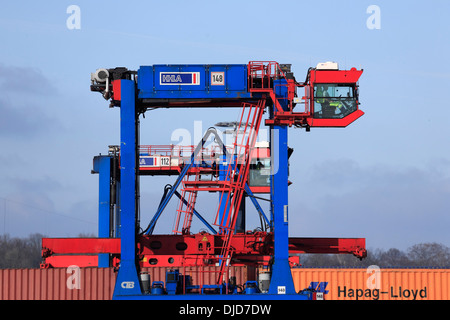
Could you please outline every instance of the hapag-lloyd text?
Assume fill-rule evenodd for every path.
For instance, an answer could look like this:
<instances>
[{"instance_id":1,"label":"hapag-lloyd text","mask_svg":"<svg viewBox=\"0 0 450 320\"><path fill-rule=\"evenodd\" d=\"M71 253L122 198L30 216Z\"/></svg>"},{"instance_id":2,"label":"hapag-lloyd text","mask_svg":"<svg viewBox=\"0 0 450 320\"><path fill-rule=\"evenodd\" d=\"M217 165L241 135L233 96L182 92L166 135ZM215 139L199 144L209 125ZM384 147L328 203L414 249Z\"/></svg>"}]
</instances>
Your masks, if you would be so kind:
<instances>
[{"instance_id":1,"label":"hapag-lloyd text","mask_svg":"<svg viewBox=\"0 0 450 320\"><path fill-rule=\"evenodd\" d=\"M367 298L375 300L379 300L383 295L389 295L391 299L410 299L414 300L427 298L427 287L420 289L405 289L401 287L396 288L392 287L391 286L389 291L382 291L379 289L348 289L345 285L342 289L339 285L338 290L338 298L347 298L354 299L358 300L363 298Z\"/></svg>"}]
</instances>

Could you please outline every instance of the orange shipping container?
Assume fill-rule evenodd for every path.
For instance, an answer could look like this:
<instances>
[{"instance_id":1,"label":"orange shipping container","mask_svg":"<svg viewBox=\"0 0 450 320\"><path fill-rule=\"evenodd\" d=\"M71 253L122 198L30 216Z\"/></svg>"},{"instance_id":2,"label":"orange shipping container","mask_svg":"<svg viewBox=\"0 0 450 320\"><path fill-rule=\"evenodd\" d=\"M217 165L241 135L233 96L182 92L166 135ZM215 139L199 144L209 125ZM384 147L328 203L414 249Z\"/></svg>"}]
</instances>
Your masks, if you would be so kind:
<instances>
[{"instance_id":1,"label":"orange shipping container","mask_svg":"<svg viewBox=\"0 0 450 320\"><path fill-rule=\"evenodd\" d=\"M111 300L114 290L115 282L117 274L113 268L75 268L33 269L0 269L0 300ZM193 285L206 285L215 283L218 267L206 267L202 268L192 267L180 268L180 272L191 277ZM256 269L252 267L231 267L229 277L236 277L236 283L242 284L250 280L256 280ZM166 268L162 267L154 267L150 268L143 268L141 271L150 275L150 281L165 281Z\"/></svg>"},{"instance_id":2,"label":"orange shipping container","mask_svg":"<svg viewBox=\"0 0 450 320\"><path fill-rule=\"evenodd\" d=\"M115 279L115 274L112 268L56 268L54 269L6 269L0 270L0 300L110 300L114 289Z\"/></svg>"},{"instance_id":3,"label":"orange shipping container","mask_svg":"<svg viewBox=\"0 0 450 320\"><path fill-rule=\"evenodd\" d=\"M329 292L325 295L325 299L332 300L449 300L450 296L450 269L411 269L379 268L374 266L366 269L315 268L296 268L292 269L292 273L295 287L297 291L304 288L308 287L311 282L328 282L326 289Z\"/></svg>"},{"instance_id":4,"label":"orange shipping container","mask_svg":"<svg viewBox=\"0 0 450 320\"><path fill-rule=\"evenodd\" d=\"M309 287L311 282L328 282L326 289L325 299L334 300L450 300L450 269L381 269L377 268L361 269L317 268L293 268L292 273L295 286L297 291ZM0 270L0 300L111 300L117 273L111 268L84 268L76 269L57 268L53 269L6 269ZM182 273L191 275L194 284L213 284L215 280L215 267L205 268L202 273L197 267L187 267ZM237 283L241 284L249 280L256 280L255 268L233 267L229 276L236 276ZM164 281L166 268L157 267L141 270L150 274L151 281Z\"/></svg>"}]
</instances>

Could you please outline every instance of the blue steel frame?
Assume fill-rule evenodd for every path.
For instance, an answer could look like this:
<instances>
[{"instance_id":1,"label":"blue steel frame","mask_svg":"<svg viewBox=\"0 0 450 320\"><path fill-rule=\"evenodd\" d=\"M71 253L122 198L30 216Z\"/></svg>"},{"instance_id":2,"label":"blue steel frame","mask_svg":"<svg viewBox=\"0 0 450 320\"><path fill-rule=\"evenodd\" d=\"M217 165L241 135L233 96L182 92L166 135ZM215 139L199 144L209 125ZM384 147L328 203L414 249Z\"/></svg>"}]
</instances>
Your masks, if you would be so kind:
<instances>
[{"instance_id":1,"label":"blue steel frame","mask_svg":"<svg viewBox=\"0 0 450 320\"><path fill-rule=\"evenodd\" d=\"M272 167L271 184L272 215L274 232L274 256L272 268L272 275L269 288L269 294L295 294L295 290L289 263L288 258L289 258L288 245L289 240L288 219L288 165L287 126L274 126L271 130L271 163Z\"/></svg>"},{"instance_id":2,"label":"blue steel frame","mask_svg":"<svg viewBox=\"0 0 450 320\"><path fill-rule=\"evenodd\" d=\"M121 165L120 169L121 179L120 191L121 207L121 251L120 266L116 280L113 297L136 295L138 296L142 295L137 269L136 253L136 214L137 168L137 123L136 100L136 89L134 81L130 80L121 80L121 96L122 98L120 110L120 133Z\"/></svg>"},{"instance_id":3,"label":"blue steel frame","mask_svg":"<svg viewBox=\"0 0 450 320\"><path fill-rule=\"evenodd\" d=\"M110 233L111 229L110 220L111 194L111 160L112 160L110 156L96 156L94 159L94 164L93 173L99 173L99 205L98 238L106 238L110 237ZM109 260L109 254L99 254L98 259L98 267L102 268L106 268L110 267Z\"/></svg>"},{"instance_id":4,"label":"blue steel frame","mask_svg":"<svg viewBox=\"0 0 450 320\"><path fill-rule=\"evenodd\" d=\"M229 65L163 65L141 66L138 71L138 75L139 99L190 99L194 98L207 99L236 99L251 98L251 94L247 88L247 65L243 64L231 64ZM161 84L161 73L196 73L199 77L197 84L193 85L175 85ZM215 73L222 73L224 77L223 82L214 84L211 77Z\"/></svg>"},{"instance_id":5,"label":"blue steel frame","mask_svg":"<svg viewBox=\"0 0 450 320\"><path fill-rule=\"evenodd\" d=\"M142 292L137 270L136 251L136 236L137 232L136 217L137 153L137 132L138 126L136 108L136 84L131 80L121 80L120 130L121 164L120 170L121 174L120 196L121 202L121 260L114 291L113 299L119 299L188 300L306 300L312 298L307 294L296 294L288 260L288 169L287 126L272 126L271 131L271 144L272 148L271 157L273 170L271 182L271 190L272 214L274 233L274 256L271 283L267 294L212 295L149 295ZM286 92L275 92L282 97ZM280 103L286 103L281 98Z\"/></svg>"}]
</instances>

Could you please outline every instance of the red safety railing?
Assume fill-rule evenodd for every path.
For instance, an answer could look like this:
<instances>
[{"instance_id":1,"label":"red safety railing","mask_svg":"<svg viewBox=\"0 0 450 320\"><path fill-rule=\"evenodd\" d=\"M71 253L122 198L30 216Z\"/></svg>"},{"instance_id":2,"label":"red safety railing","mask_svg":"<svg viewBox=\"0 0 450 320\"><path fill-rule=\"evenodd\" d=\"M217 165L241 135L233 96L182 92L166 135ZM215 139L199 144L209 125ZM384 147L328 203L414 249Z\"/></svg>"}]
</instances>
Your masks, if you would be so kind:
<instances>
[{"instance_id":1,"label":"red safety railing","mask_svg":"<svg viewBox=\"0 0 450 320\"><path fill-rule=\"evenodd\" d=\"M295 85L294 81L288 81L288 80L284 72L281 68L278 62L272 61L251 61L248 65L248 88L250 92L258 92L267 93L274 103L277 113L281 113L292 112L293 106L292 102L295 92ZM277 97L275 93L281 87L285 87L287 94L285 97ZM283 110L280 103L280 100L285 100L286 105L288 106L287 110ZM275 79L284 79L286 83L280 84L274 84Z\"/></svg>"},{"instance_id":2,"label":"red safety railing","mask_svg":"<svg viewBox=\"0 0 450 320\"><path fill-rule=\"evenodd\" d=\"M156 155L167 156L186 157L191 155L195 148L195 146L190 146L170 145L140 145L139 148L139 155Z\"/></svg>"},{"instance_id":3,"label":"red safety railing","mask_svg":"<svg viewBox=\"0 0 450 320\"><path fill-rule=\"evenodd\" d=\"M248 85L250 92L266 92L270 89L273 89L273 82L272 80L278 77L285 77L284 72L280 68L278 63L274 61L251 61L248 65L248 74L249 78Z\"/></svg>"},{"instance_id":4,"label":"red safety railing","mask_svg":"<svg viewBox=\"0 0 450 320\"><path fill-rule=\"evenodd\" d=\"M174 145L140 145L139 148L139 156L151 156L155 155L160 156L165 156L177 158L190 158L196 147L197 146L192 145L188 146ZM209 147L203 148L199 154L203 159L210 159L214 158L218 154L224 153L223 151L218 145L214 145ZM232 152L233 151L232 147L227 147L228 152Z\"/></svg>"},{"instance_id":5,"label":"red safety railing","mask_svg":"<svg viewBox=\"0 0 450 320\"><path fill-rule=\"evenodd\" d=\"M249 92L261 93L264 94L272 100L274 107L274 118L266 120L266 125L271 125L275 123L289 125L299 125L303 126L307 125L307 121L311 118L310 87L309 85L298 83L293 79L288 79L286 75L278 63L274 61L251 61L248 65L248 88ZM304 96L298 97L296 92L299 87L306 91ZM294 113L294 108L299 104L304 107L298 107L299 111ZM281 84L273 81L278 79L284 79Z\"/></svg>"}]
</instances>

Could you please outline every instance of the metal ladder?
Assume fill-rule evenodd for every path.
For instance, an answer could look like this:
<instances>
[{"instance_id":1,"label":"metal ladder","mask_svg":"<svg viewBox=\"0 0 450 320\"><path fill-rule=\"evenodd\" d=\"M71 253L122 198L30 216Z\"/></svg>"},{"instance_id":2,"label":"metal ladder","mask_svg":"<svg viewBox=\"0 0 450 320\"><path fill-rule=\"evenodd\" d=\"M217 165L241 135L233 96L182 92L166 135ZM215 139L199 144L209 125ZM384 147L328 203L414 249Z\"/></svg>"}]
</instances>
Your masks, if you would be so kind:
<instances>
[{"instance_id":1,"label":"metal ladder","mask_svg":"<svg viewBox=\"0 0 450 320\"><path fill-rule=\"evenodd\" d=\"M191 175L186 175L183 183L183 187L181 191L181 197L179 202L179 206L177 210L177 215L173 231L174 234L189 234L196 202L197 199L198 189L193 188L189 188L185 183L190 180ZM181 220L184 215L183 224L181 230L179 230L179 225ZM199 174L193 175L195 181L199 181Z\"/></svg>"},{"instance_id":2,"label":"metal ladder","mask_svg":"<svg viewBox=\"0 0 450 320\"><path fill-rule=\"evenodd\" d=\"M219 258L220 266L217 279L218 285L224 280L223 275L227 272L231 258L233 254L233 249L231 245L239 209L245 192L245 188L248 178L250 164L251 152L255 145L265 106L265 100L261 99L257 104L243 103L242 113L240 117L239 124L236 128L237 132L233 146L235 151L234 159L227 167L227 171L225 177L225 183L221 191L220 200L220 204L214 224L219 227L220 232L225 235ZM238 133L242 130L242 134Z\"/></svg>"}]
</instances>

